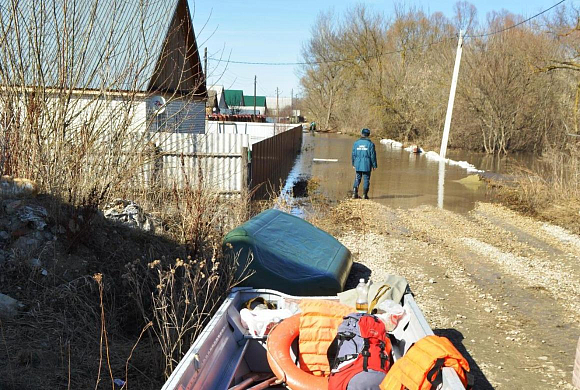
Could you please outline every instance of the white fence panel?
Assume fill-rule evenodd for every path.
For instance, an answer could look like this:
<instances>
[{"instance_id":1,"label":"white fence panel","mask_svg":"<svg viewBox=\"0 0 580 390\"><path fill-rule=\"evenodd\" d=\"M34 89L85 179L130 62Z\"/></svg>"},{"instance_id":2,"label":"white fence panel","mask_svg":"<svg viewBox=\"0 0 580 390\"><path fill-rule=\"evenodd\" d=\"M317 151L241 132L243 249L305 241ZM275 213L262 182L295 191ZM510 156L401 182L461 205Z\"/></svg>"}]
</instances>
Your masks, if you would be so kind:
<instances>
[{"instance_id":1,"label":"white fence panel","mask_svg":"<svg viewBox=\"0 0 580 390\"><path fill-rule=\"evenodd\" d=\"M250 146L267 138L269 138L296 127L296 124L282 124L266 123L244 122L232 122L210 121L206 121L206 133L211 134L242 134L249 135L250 142Z\"/></svg>"},{"instance_id":2,"label":"white fence panel","mask_svg":"<svg viewBox=\"0 0 580 390\"><path fill-rule=\"evenodd\" d=\"M160 156L156 163L151 163L151 172L145 179L157 181L170 189L174 184L179 188L184 188L187 184L195 186L202 182L205 187L209 187L223 193L233 193L242 191L244 174L247 167L243 166L242 149L249 146L249 136L241 134L195 134L173 133L157 133L151 136L151 141L155 146Z\"/></svg>"}]
</instances>

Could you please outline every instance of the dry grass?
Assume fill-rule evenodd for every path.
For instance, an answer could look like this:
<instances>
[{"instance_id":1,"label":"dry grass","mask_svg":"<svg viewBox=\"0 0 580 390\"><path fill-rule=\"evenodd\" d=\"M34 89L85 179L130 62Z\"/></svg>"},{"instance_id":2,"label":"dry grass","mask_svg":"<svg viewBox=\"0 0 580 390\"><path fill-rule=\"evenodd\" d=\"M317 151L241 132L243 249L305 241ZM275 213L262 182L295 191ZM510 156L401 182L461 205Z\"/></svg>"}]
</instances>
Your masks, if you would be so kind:
<instances>
[{"instance_id":1,"label":"dry grass","mask_svg":"<svg viewBox=\"0 0 580 390\"><path fill-rule=\"evenodd\" d=\"M504 183L492 182L494 193L500 201L517 210L537 217L541 219L567 228L580 234L580 145L569 145L565 150L558 150L550 149L544 153L537 168L533 170L521 168L516 169L514 185L505 185Z\"/></svg>"},{"instance_id":2,"label":"dry grass","mask_svg":"<svg viewBox=\"0 0 580 390\"><path fill-rule=\"evenodd\" d=\"M193 343L229 289L245 278L249 274L245 271L237 278L236 271L239 266L247 270L247 263L240 265L238 256L218 256L221 252L218 247L210 260L196 260L188 256L185 260L179 259L172 263L156 260L147 265L151 272L144 271L140 262L129 264L124 278L134 287L134 291L142 292L143 285L154 286L149 295L145 294L136 297L136 303L141 309L146 320L150 320L155 340L161 349L164 361L162 367L167 378ZM152 308L147 307L148 298L152 299Z\"/></svg>"},{"instance_id":3,"label":"dry grass","mask_svg":"<svg viewBox=\"0 0 580 390\"><path fill-rule=\"evenodd\" d=\"M29 259L20 256L0 266L0 291L24 303L27 309L17 318L2 324L3 337L0 360L10 363L0 366L0 388L112 388L111 379L130 380L136 388L158 389L235 281L232 272L237 260L224 258L220 252L222 235L250 217L249 193L226 198L205 181L201 170L193 177L187 177L184 160L181 168L186 185L170 187L149 186L142 180L144 170L150 169L159 156L149 151L148 132L135 132L135 125L147 127L148 123L135 123L131 106L139 100L135 93L127 95L123 104L108 115L118 119L110 121L95 118L67 128L51 117L74 116L104 110L109 102L96 99L90 107L76 111L67 106L59 107L56 114L47 107L55 97L43 94L28 96L26 102L17 96L1 96L0 109L5 121L0 136L0 172L37 180L43 195L32 202L49 210L48 229L62 230L38 257L49 276L26 264ZM131 199L162 223L157 236L104 220L100 209L114 198ZM165 320L171 316L186 322L177 327L177 340ZM176 289L187 289L189 296L172 297ZM36 105L32 113L24 114L26 103ZM154 268L147 267L159 259ZM156 286L173 286L161 290ZM205 264L201 268L189 264Z\"/></svg>"},{"instance_id":4,"label":"dry grass","mask_svg":"<svg viewBox=\"0 0 580 390\"><path fill-rule=\"evenodd\" d=\"M224 233L248 218L249 203L246 197L226 199L205 186L188 186L183 190L166 191L162 194L150 194L148 200L164 206L156 211L165 221L162 235L154 235L136 230L105 220L94 205L75 207L44 195L33 201L50 209L49 227L68 226L70 221L76 222L74 231L67 228L41 257L42 265L49 271L47 276L28 265L24 257L5 263L0 267L0 291L22 301L26 306L22 314L1 324L0 360L8 363L0 366L0 389L79 388L112 388L111 379L124 379L134 388L158 389L236 281L234 273L239 259L225 258L221 252L221 240ZM92 277L100 273L98 280Z\"/></svg>"}]
</instances>

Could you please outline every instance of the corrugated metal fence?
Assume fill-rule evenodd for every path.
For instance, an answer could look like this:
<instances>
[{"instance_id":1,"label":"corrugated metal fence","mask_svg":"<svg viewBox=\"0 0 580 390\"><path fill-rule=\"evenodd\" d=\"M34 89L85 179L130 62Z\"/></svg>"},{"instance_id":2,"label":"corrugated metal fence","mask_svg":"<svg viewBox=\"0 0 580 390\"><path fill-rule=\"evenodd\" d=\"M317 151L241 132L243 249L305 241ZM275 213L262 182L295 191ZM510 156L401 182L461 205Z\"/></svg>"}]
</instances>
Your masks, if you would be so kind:
<instances>
[{"instance_id":1,"label":"corrugated metal fence","mask_svg":"<svg viewBox=\"0 0 580 390\"><path fill-rule=\"evenodd\" d=\"M253 198L260 199L266 198L270 194L277 193L280 187L286 179L294 163L295 158L300 151L302 143L302 126L298 126L294 128L252 145L251 171L251 188L256 188Z\"/></svg>"},{"instance_id":2,"label":"corrugated metal fence","mask_svg":"<svg viewBox=\"0 0 580 390\"><path fill-rule=\"evenodd\" d=\"M196 185L202 180L204 185L226 194L237 193L244 189L247 184L248 171L247 164L247 150L249 143L249 136L242 134L194 134L172 133L156 133L150 137L151 152L152 156L149 163L144 165L143 178L149 185L171 188L175 185L179 188L184 188L185 184Z\"/></svg>"}]
</instances>

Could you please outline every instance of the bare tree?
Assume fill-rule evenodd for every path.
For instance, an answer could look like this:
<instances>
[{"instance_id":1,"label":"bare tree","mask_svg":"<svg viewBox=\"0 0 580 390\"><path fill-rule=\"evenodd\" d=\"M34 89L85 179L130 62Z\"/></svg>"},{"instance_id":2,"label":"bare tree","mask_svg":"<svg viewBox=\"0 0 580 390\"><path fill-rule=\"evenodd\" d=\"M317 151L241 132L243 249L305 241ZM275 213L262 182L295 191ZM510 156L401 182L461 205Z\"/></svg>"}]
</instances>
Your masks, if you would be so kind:
<instances>
[{"instance_id":1,"label":"bare tree","mask_svg":"<svg viewBox=\"0 0 580 390\"><path fill-rule=\"evenodd\" d=\"M159 2L128 3L123 1L93 2L87 10L85 1L69 0L62 2L43 0L34 2L5 0L1 3L0 22L0 87L0 109L2 116L0 168L3 174L23 176L37 181L45 191L77 203L89 197L103 198L135 180L148 158L147 147L152 129L171 130L183 118L187 105L158 117L156 108L145 107L146 98L155 91L166 94L167 106L173 101L188 101L204 80L195 71L199 57L186 19L174 20L166 36L167 26L159 26L164 18L152 17L163 12ZM177 43L184 35L186 39L182 47Z\"/></svg>"},{"instance_id":2,"label":"bare tree","mask_svg":"<svg viewBox=\"0 0 580 390\"><path fill-rule=\"evenodd\" d=\"M315 119L321 122L321 129L332 129L337 127L333 116L336 102L344 85L342 74L344 67L340 53L334 50L338 45L339 36L333 13L320 14L315 25L312 29L312 38L303 48L302 53L305 63L302 81L303 88L309 93L304 97Z\"/></svg>"},{"instance_id":3,"label":"bare tree","mask_svg":"<svg viewBox=\"0 0 580 390\"><path fill-rule=\"evenodd\" d=\"M571 37L578 28L570 23L573 12L559 10L558 23L569 28L567 33L545 34L551 30L537 21L520 24L524 18L506 12L490 14L485 25L479 26L476 22L477 9L471 4L463 1L455 5L455 17L451 20L439 13L428 15L419 8L398 6L391 20L386 21L382 16L371 12L363 6L350 9L342 20L325 15L319 19L311 40L304 50L304 58L318 58L319 62L305 67L302 80L305 93L305 102L317 118L335 118L336 128L345 131L357 130L362 126L371 126L384 136L437 144L441 134L459 29L469 31L464 44L464 64L461 68L454 120L457 125L450 139L450 145L494 153L507 153L513 150L541 150L546 142L560 142L570 119L565 110L572 102L565 98L576 92L578 83L569 75L543 75L537 71L543 63L543 70L580 69L574 60L578 40ZM323 31L332 31L330 39Z\"/></svg>"}]
</instances>

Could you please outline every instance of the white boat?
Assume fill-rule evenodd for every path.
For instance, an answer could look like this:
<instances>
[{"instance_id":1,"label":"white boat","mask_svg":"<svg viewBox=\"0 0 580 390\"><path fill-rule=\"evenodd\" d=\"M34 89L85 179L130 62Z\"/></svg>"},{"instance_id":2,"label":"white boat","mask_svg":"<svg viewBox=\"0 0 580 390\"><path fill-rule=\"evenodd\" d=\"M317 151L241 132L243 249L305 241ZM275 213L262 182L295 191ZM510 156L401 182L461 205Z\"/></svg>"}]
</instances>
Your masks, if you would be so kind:
<instances>
[{"instance_id":1,"label":"white boat","mask_svg":"<svg viewBox=\"0 0 580 390\"><path fill-rule=\"evenodd\" d=\"M338 297L303 297L293 296L267 289L238 288L233 290L175 369L161 390L194 390L229 389L245 381L250 373L271 373L267 358L266 337L251 336L240 320L240 311L244 302L256 297L261 297L270 302L276 302L278 309L293 308L304 298L313 299L338 300ZM392 344L394 361L400 358L409 347L418 340L433 333L411 294L405 294L401 303L410 316L409 323L402 333L401 340ZM445 367L443 371L443 390L463 390L464 386L453 368ZM284 383L273 383L275 379L271 379L269 389L287 389Z\"/></svg>"}]
</instances>

